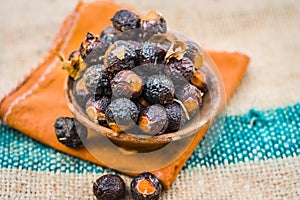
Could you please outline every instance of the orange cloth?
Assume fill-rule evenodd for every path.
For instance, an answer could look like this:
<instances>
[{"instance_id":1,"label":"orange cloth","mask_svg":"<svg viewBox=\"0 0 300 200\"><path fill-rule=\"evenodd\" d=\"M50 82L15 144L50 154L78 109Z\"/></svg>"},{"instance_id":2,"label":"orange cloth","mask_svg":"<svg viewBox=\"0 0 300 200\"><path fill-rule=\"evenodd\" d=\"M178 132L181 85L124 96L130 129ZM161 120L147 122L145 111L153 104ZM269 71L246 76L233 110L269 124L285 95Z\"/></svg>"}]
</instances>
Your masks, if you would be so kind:
<instances>
[{"instance_id":1,"label":"orange cloth","mask_svg":"<svg viewBox=\"0 0 300 200\"><path fill-rule=\"evenodd\" d=\"M0 117L4 123L22 132L32 138L56 149L80 158L100 165L106 167L96 159L84 148L77 150L66 147L57 141L53 125L57 117L64 116L73 116L67 107L64 95L64 84L68 74L62 70L60 61L54 53L56 51L68 56L73 50L78 48L87 31L99 34L102 28L110 23L110 19L116 11L125 7L108 2L95 1L97 2L87 3L79 2L72 14L65 19L54 41L54 46L48 50L48 54L32 73L14 90L0 102ZM246 70L249 60L248 56L238 53L214 52L210 51L210 55L218 67L224 81L227 99L231 96ZM196 147L203 136L203 132L198 134L194 141L182 156L168 166L153 172L161 179L166 189L168 189Z\"/></svg>"}]
</instances>

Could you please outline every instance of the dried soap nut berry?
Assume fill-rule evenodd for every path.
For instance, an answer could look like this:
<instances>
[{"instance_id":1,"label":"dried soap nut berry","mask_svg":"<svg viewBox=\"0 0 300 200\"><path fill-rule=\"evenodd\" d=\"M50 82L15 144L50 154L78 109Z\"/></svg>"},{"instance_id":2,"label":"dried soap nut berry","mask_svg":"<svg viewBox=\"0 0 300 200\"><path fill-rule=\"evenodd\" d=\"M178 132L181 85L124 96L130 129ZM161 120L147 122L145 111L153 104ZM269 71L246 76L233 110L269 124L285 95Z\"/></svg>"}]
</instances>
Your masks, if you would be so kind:
<instances>
[{"instance_id":1,"label":"dried soap nut berry","mask_svg":"<svg viewBox=\"0 0 300 200\"><path fill-rule=\"evenodd\" d=\"M114 35L116 33L114 28L113 25L108 25L101 31L100 36L100 38L102 38L107 35Z\"/></svg>"},{"instance_id":2,"label":"dried soap nut berry","mask_svg":"<svg viewBox=\"0 0 300 200\"><path fill-rule=\"evenodd\" d=\"M192 41L185 41L186 47L186 51L184 55L186 57L187 57L193 62L195 69L201 68L203 65L203 51L200 46L196 43Z\"/></svg>"},{"instance_id":3,"label":"dried soap nut berry","mask_svg":"<svg viewBox=\"0 0 300 200\"><path fill-rule=\"evenodd\" d=\"M119 98L114 100L109 104L109 105L106 110L105 117L106 115L106 121L110 128L117 134L123 131L125 131L131 128L136 124L138 117L138 110L136 106L133 102L128 99L124 98Z\"/></svg>"},{"instance_id":4,"label":"dried soap nut berry","mask_svg":"<svg viewBox=\"0 0 300 200\"><path fill-rule=\"evenodd\" d=\"M92 95L93 94L89 93L85 85L83 78L79 79L77 79L74 83L74 85L73 94L76 100L76 101L80 107L84 108L86 103L88 100Z\"/></svg>"},{"instance_id":5,"label":"dried soap nut berry","mask_svg":"<svg viewBox=\"0 0 300 200\"><path fill-rule=\"evenodd\" d=\"M93 192L97 199L100 200L119 200L124 198L125 197L126 189L124 180L120 177L121 176L111 174L107 174L100 177L94 182L93 187Z\"/></svg>"},{"instance_id":6,"label":"dried soap nut berry","mask_svg":"<svg viewBox=\"0 0 300 200\"><path fill-rule=\"evenodd\" d=\"M144 134L153 136L154 135L158 135L164 133L168 125L167 115L166 112L165 108L159 105L152 105L143 110L140 114L139 120L138 122L139 126L142 130Z\"/></svg>"},{"instance_id":7,"label":"dried soap nut berry","mask_svg":"<svg viewBox=\"0 0 300 200\"><path fill-rule=\"evenodd\" d=\"M100 40L104 43L109 45L109 46L114 43L115 39L115 35L116 33L114 27L111 25L109 25L105 27L100 34Z\"/></svg>"},{"instance_id":8,"label":"dried soap nut berry","mask_svg":"<svg viewBox=\"0 0 300 200\"><path fill-rule=\"evenodd\" d=\"M131 181L131 185L130 185L132 197L136 200L158 200L161 194L162 190L162 185L159 179L153 174L149 172L144 172L140 174Z\"/></svg>"},{"instance_id":9,"label":"dried soap nut berry","mask_svg":"<svg viewBox=\"0 0 300 200\"><path fill-rule=\"evenodd\" d=\"M68 117L61 117L57 118L55 123L54 125L56 134L58 141L66 146L73 148L77 148L81 146L82 144L82 140L85 140L87 136L87 129L79 122L76 119Z\"/></svg>"},{"instance_id":10,"label":"dried soap nut berry","mask_svg":"<svg viewBox=\"0 0 300 200\"><path fill-rule=\"evenodd\" d=\"M168 121L168 126L166 132L175 132L179 130L187 121L187 117L185 115L183 108L176 102L174 102L174 103L166 105L165 108Z\"/></svg>"},{"instance_id":11,"label":"dried soap nut berry","mask_svg":"<svg viewBox=\"0 0 300 200\"><path fill-rule=\"evenodd\" d=\"M101 44L101 42L98 36L91 34L93 33L88 32L85 39L84 40L81 44L79 49L81 57L84 59L85 59L88 54L97 46Z\"/></svg>"},{"instance_id":12,"label":"dried soap nut berry","mask_svg":"<svg viewBox=\"0 0 300 200\"><path fill-rule=\"evenodd\" d=\"M115 41L116 41L115 36L116 35L106 35L102 37L101 40L102 42L108 45L108 47L107 50L111 44L112 45Z\"/></svg>"},{"instance_id":13,"label":"dried soap nut berry","mask_svg":"<svg viewBox=\"0 0 300 200\"><path fill-rule=\"evenodd\" d=\"M183 79L184 79L187 81L188 81L193 77L194 73L194 67L192 61L188 58L184 57L182 60L172 59L169 61L167 65L170 72L170 77L171 75L172 79L175 79L179 81Z\"/></svg>"},{"instance_id":14,"label":"dried soap nut berry","mask_svg":"<svg viewBox=\"0 0 300 200\"><path fill-rule=\"evenodd\" d=\"M124 70L119 72L118 72L111 82L112 94L113 92L114 97L118 98L120 97L131 98L135 98L139 97L142 91L143 83L142 79L136 74L133 71L129 70Z\"/></svg>"},{"instance_id":15,"label":"dried soap nut berry","mask_svg":"<svg viewBox=\"0 0 300 200\"><path fill-rule=\"evenodd\" d=\"M103 124L106 121L105 114L107 107L110 103L110 98L106 97L97 98L93 97L87 101L85 108L85 110L89 119L94 122L97 123Z\"/></svg>"},{"instance_id":16,"label":"dried soap nut berry","mask_svg":"<svg viewBox=\"0 0 300 200\"><path fill-rule=\"evenodd\" d=\"M167 67L165 64L160 64L150 63L146 63L148 64L144 64L137 66L133 69L131 70L133 71L145 81L143 82L146 82L150 76L155 75L162 74L166 75Z\"/></svg>"},{"instance_id":17,"label":"dried soap nut berry","mask_svg":"<svg viewBox=\"0 0 300 200\"><path fill-rule=\"evenodd\" d=\"M104 63L104 64L108 71L113 72L111 73L116 73L122 70L127 69L131 69L135 67L137 60L137 56L136 51L139 47L139 43L138 43L134 41L129 41L119 40L109 47L105 54Z\"/></svg>"},{"instance_id":18,"label":"dried soap nut berry","mask_svg":"<svg viewBox=\"0 0 300 200\"><path fill-rule=\"evenodd\" d=\"M122 32L138 28L140 28L140 21L141 21L139 16L131 11L127 10L120 10L118 11L117 11L111 20L115 29L118 31Z\"/></svg>"},{"instance_id":19,"label":"dried soap nut berry","mask_svg":"<svg viewBox=\"0 0 300 200\"><path fill-rule=\"evenodd\" d=\"M141 48L139 52L138 50L139 65L151 63L157 64L164 63L164 58L166 54L166 51L162 48L156 45L158 44L151 42L144 42Z\"/></svg>"},{"instance_id":20,"label":"dried soap nut berry","mask_svg":"<svg viewBox=\"0 0 300 200\"><path fill-rule=\"evenodd\" d=\"M209 91L208 90L207 86L206 77L204 73L199 70L197 70L194 72L194 76L191 79L191 83L202 91L205 92Z\"/></svg>"},{"instance_id":21,"label":"dried soap nut berry","mask_svg":"<svg viewBox=\"0 0 300 200\"><path fill-rule=\"evenodd\" d=\"M101 41L99 44L100 45L95 46L86 56L84 60L88 66L88 67L94 65L99 64L103 64L104 60L104 56L107 50L111 44L111 43Z\"/></svg>"},{"instance_id":22,"label":"dried soap nut berry","mask_svg":"<svg viewBox=\"0 0 300 200\"><path fill-rule=\"evenodd\" d=\"M144 99L148 102L152 104L158 103L163 105L172 103L174 98L174 86L172 80L170 79L166 76L162 74L158 74L160 75L153 75L149 77L144 87Z\"/></svg>"},{"instance_id":23,"label":"dried soap nut berry","mask_svg":"<svg viewBox=\"0 0 300 200\"><path fill-rule=\"evenodd\" d=\"M181 103L182 101L182 103L188 112L190 117L194 116L199 110L202 103L202 100L201 91L195 87L195 86L188 83L186 83L186 84L177 88L176 89L176 96Z\"/></svg>"},{"instance_id":24,"label":"dried soap nut berry","mask_svg":"<svg viewBox=\"0 0 300 200\"><path fill-rule=\"evenodd\" d=\"M143 42L142 32L143 31L139 28L135 29L129 30L122 32L117 33L114 35L114 39L115 41L122 40L126 40L139 42Z\"/></svg>"},{"instance_id":25,"label":"dried soap nut berry","mask_svg":"<svg viewBox=\"0 0 300 200\"><path fill-rule=\"evenodd\" d=\"M150 38L153 34L163 34L167 32L167 26L166 21L163 16L159 13L155 11L152 11L148 12L143 20L142 20L141 24L142 29L144 32L143 37L146 39Z\"/></svg>"},{"instance_id":26,"label":"dried soap nut berry","mask_svg":"<svg viewBox=\"0 0 300 200\"><path fill-rule=\"evenodd\" d=\"M106 68L101 64L97 64L99 65L94 65L88 68L85 72L83 76L83 78L85 82L86 87L91 94L96 94L102 96L111 96L111 91L110 82L112 78L112 74L106 70Z\"/></svg>"}]
</instances>

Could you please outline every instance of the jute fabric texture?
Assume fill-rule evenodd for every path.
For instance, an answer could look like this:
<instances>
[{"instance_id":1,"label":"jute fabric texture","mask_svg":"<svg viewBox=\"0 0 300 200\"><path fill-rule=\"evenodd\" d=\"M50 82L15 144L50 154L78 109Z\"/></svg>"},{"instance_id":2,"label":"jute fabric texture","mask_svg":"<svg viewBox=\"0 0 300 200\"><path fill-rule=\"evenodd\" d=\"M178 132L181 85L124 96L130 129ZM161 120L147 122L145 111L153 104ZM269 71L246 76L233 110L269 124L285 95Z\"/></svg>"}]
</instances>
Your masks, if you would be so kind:
<instances>
[{"instance_id":1,"label":"jute fabric texture","mask_svg":"<svg viewBox=\"0 0 300 200\"><path fill-rule=\"evenodd\" d=\"M235 143L229 138L223 137L209 156L202 159L195 152L170 189L164 192L162 199L299 199L300 178L299 139L300 66L300 38L300 2L288 0L240 1L225 0L215 1L187 0L161 1L157 0L145 1L130 0L125 2L144 13L152 9L160 11L166 18L171 28L182 32L209 49L237 51L243 52L251 57L251 62L245 77L227 107L229 121L227 125L236 137ZM102 174L113 172L58 152L40 144L1 124L0 187L0 199L94 199L91 188L94 180ZM62 21L73 9L78 1L72 0L64 1L41 1L33 0L25 1L0 1L0 84L0 97L10 91L16 84L39 60L49 47ZM123 176L129 186L130 178ZM226 141L230 141L230 148L226 146ZM34 151L35 147L45 154ZM230 153L225 150L234 148ZM253 140L257 145L252 146Z\"/></svg>"}]
</instances>

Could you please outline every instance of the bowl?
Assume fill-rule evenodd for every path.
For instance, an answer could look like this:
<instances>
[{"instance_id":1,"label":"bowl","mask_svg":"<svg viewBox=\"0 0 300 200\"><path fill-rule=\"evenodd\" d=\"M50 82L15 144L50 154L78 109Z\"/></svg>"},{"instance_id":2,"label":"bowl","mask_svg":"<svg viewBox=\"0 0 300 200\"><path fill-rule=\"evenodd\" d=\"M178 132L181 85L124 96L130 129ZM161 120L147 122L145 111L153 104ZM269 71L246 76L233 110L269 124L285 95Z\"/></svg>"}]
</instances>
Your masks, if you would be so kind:
<instances>
[{"instance_id":1,"label":"bowl","mask_svg":"<svg viewBox=\"0 0 300 200\"><path fill-rule=\"evenodd\" d=\"M216 66L204 48L202 46L204 64L202 68L209 80L208 91L203 97L203 103L199 111L199 114L194 117L177 132L168 133L147 137L141 135L126 133L121 133L118 135L111 129L97 124L89 120L85 112L78 104L73 94L74 82L73 78L68 78L65 85L65 95L67 100L67 104L76 119L84 125L88 130L88 138L83 141L84 145L91 154L105 165L118 170L135 173L143 171L151 171L160 168L169 164L183 154L193 141L196 136L204 137L207 130L222 108L225 101L225 95L223 83ZM177 33L175 33L177 38L187 38Z\"/></svg>"}]
</instances>

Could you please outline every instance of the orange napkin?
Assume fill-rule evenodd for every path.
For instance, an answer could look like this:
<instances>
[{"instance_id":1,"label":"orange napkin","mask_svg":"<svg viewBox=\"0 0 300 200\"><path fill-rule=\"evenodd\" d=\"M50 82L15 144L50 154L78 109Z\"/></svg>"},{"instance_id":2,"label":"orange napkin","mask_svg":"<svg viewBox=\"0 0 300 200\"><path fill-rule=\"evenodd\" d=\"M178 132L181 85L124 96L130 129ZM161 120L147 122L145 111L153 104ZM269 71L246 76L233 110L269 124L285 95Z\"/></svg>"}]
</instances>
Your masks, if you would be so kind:
<instances>
[{"instance_id":1,"label":"orange napkin","mask_svg":"<svg viewBox=\"0 0 300 200\"><path fill-rule=\"evenodd\" d=\"M101 29L110 23L110 19L118 9L124 9L124 7L110 2L97 1L89 3L79 2L73 13L66 18L61 26L59 31L54 40L54 45L50 48L46 57L22 83L8 95L1 100L0 105L0 119L9 126L14 128L22 132L30 137L58 150L62 151L85 160L107 167L95 158L84 148L77 150L66 147L57 141L53 125L57 117L64 116L72 116L66 104L64 93L64 83L67 77L67 73L61 69L61 63L54 52L59 52L65 55L69 55L73 50L78 48L87 31L99 34ZM209 53L219 69L225 85L227 100L232 94L246 70L249 60L248 56L238 53L216 52L211 51ZM163 183L165 188L168 189L194 150L205 133L204 130L198 134L193 142L183 155L172 163L161 169L153 171L160 179Z\"/></svg>"}]
</instances>

